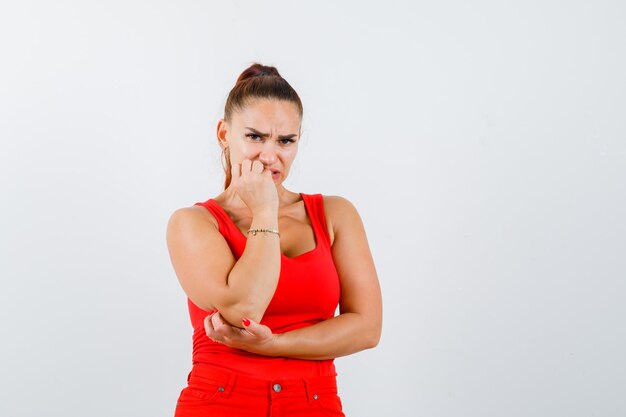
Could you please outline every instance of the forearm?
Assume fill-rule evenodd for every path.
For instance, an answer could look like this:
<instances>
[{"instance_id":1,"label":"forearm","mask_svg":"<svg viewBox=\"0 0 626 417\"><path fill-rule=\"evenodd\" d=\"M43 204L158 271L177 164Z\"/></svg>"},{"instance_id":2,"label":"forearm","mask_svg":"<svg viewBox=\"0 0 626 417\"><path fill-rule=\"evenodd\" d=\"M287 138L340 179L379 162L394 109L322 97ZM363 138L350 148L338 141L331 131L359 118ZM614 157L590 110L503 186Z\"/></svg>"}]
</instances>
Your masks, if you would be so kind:
<instances>
[{"instance_id":1,"label":"forearm","mask_svg":"<svg viewBox=\"0 0 626 417\"><path fill-rule=\"evenodd\" d=\"M228 322L235 326L241 327L242 318L246 317L256 321L261 321L266 309L270 302L276 289L280 272L281 256L279 236L273 233L265 232L260 232L254 236L249 234L244 251L229 273L226 284L229 302L221 306L220 313ZM278 229L277 214L270 212L264 212L254 216L250 228L263 228Z\"/></svg>"},{"instance_id":2,"label":"forearm","mask_svg":"<svg viewBox=\"0 0 626 417\"><path fill-rule=\"evenodd\" d=\"M280 356L312 360L324 360L348 355L363 350L375 347L380 339L381 329L381 321L356 313L345 313L316 324L303 328L276 335L274 342L269 346L265 352L256 352L270 356Z\"/></svg>"}]
</instances>

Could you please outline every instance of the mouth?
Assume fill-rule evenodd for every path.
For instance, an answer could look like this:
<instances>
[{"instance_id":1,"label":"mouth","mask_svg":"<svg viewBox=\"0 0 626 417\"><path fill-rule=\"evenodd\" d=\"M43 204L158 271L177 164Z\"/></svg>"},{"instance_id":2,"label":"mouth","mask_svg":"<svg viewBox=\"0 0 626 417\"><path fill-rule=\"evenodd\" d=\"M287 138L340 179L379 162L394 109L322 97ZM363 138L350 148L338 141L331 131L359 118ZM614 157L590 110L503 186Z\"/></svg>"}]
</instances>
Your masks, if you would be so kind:
<instances>
[{"instance_id":1,"label":"mouth","mask_svg":"<svg viewBox=\"0 0 626 417\"><path fill-rule=\"evenodd\" d=\"M280 171L272 169L269 169L270 172L273 179L276 179L280 177Z\"/></svg>"}]
</instances>

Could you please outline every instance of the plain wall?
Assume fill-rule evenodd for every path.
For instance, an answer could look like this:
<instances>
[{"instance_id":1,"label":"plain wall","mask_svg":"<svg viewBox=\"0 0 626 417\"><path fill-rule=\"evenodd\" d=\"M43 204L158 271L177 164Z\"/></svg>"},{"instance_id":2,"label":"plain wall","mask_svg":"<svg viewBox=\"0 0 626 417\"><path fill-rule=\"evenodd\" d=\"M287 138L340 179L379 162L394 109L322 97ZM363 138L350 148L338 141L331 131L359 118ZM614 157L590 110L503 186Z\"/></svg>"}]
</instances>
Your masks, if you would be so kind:
<instances>
[{"instance_id":1,"label":"plain wall","mask_svg":"<svg viewBox=\"0 0 626 417\"><path fill-rule=\"evenodd\" d=\"M498 416L625 416L626 338L624 327L626 286L626 124L626 5L617 1L434 2L142 1L4 1L0 7L0 280L0 391L1 416L171 416L191 365L191 330L185 297L171 266L165 241L166 222L173 211L220 194L223 178L215 132L228 93L240 72L254 61L275 66L300 94L304 104L303 141L286 187L292 191L344 196L354 203L363 219L383 290L385 326L379 347L336 360L340 393L347 416L494 417Z\"/></svg>"}]
</instances>

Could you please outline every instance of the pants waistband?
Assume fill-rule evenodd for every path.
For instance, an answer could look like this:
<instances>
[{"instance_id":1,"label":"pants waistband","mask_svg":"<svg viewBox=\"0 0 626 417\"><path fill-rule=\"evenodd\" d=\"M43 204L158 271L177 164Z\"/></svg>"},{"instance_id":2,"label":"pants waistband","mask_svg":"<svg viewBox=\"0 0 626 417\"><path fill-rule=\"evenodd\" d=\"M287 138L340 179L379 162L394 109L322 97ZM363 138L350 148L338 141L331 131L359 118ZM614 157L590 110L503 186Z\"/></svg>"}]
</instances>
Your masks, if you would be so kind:
<instances>
[{"instance_id":1,"label":"pants waistband","mask_svg":"<svg viewBox=\"0 0 626 417\"><path fill-rule=\"evenodd\" d=\"M189 386L201 389L209 389L217 386L223 392L223 396L228 396L231 391L267 397L269 395L273 397L278 396L291 397L302 396L317 399L318 394L337 394L336 376L321 376L291 379L282 378L266 380L252 377L211 364L201 363L195 363L187 378Z\"/></svg>"}]
</instances>

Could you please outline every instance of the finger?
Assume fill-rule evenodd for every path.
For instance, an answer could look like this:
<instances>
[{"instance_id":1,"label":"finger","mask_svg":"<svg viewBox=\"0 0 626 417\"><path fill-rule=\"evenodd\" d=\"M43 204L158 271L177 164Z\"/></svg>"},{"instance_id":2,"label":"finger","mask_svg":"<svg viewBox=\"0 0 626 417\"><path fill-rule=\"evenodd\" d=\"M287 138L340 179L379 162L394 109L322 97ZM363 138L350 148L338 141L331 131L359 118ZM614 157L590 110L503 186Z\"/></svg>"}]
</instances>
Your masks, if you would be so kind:
<instances>
[{"instance_id":1,"label":"finger","mask_svg":"<svg viewBox=\"0 0 626 417\"><path fill-rule=\"evenodd\" d=\"M230 331L228 327L223 321L220 314L218 313L212 315L206 319L207 323L205 327L208 337L215 342L224 343L226 342Z\"/></svg>"},{"instance_id":2,"label":"finger","mask_svg":"<svg viewBox=\"0 0 626 417\"><path fill-rule=\"evenodd\" d=\"M234 331L233 326L230 325L230 323L226 322L220 314L217 314L212 317L212 323L215 330L222 338L227 338L232 336Z\"/></svg>"},{"instance_id":3,"label":"finger","mask_svg":"<svg viewBox=\"0 0 626 417\"><path fill-rule=\"evenodd\" d=\"M237 163L231 163L231 172L232 180L234 180L238 179L241 175L241 164Z\"/></svg>"},{"instance_id":4,"label":"finger","mask_svg":"<svg viewBox=\"0 0 626 417\"><path fill-rule=\"evenodd\" d=\"M214 330L216 331L220 331L224 327L224 323L219 314L214 314L211 318L211 322Z\"/></svg>"},{"instance_id":5,"label":"finger","mask_svg":"<svg viewBox=\"0 0 626 417\"><path fill-rule=\"evenodd\" d=\"M212 319L212 315L213 317L214 313L210 313L212 314L207 315L204 320L204 325L205 331L208 337L210 337L214 334L215 330L213 326Z\"/></svg>"},{"instance_id":6,"label":"finger","mask_svg":"<svg viewBox=\"0 0 626 417\"><path fill-rule=\"evenodd\" d=\"M253 173L257 173L259 174L263 173L264 169L264 164L259 161L254 161L252 164L251 170Z\"/></svg>"},{"instance_id":7,"label":"finger","mask_svg":"<svg viewBox=\"0 0 626 417\"><path fill-rule=\"evenodd\" d=\"M204 318L204 323L206 328L207 323L210 323L211 321L212 316L219 312L216 310L211 312Z\"/></svg>"},{"instance_id":8,"label":"finger","mask_svg":"<svg viewBox=\"0 0 626 417\"><path fill-rule=\"evenodd\" d=\"M246 176L250 173L252 164L252 161L248 159L244 159L241 164L241 176Z\"/></svg>"},{"instance_id":9,"label":"finger","mask_svg":"<svg viewBox=\"0 0 626 417\"><path fill-rule=\"evenodd\" d=\"M254 336L257 336L262 334L264 330L264 326L250 319L244 318L242 321L245 330L249 333Z\"/></svg>"},{"instance_id":10,"label":"finger","mask_svg":"<svg viewBox=\"0 0 626 417\"><path fill-rule=\"evenodd\" d=\"M272 173L270 169L265 169L262 173L261 175L270 179L271 181L272 179Z\"/></svg>"}]
</instances>

